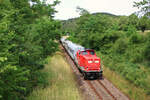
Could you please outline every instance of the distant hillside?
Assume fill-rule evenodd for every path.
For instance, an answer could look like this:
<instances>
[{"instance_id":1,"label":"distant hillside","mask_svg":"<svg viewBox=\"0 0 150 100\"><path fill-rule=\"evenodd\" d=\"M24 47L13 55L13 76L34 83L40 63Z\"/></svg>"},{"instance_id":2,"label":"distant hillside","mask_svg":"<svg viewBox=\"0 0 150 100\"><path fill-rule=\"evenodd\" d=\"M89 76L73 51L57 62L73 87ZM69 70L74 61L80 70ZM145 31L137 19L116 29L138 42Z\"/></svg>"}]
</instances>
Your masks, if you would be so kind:
<instances>
[{"instance_id":1,"label":"distant hillside","mask_svg":"<svg viewBox=\"0 0 150 100\"><path fill-rule=\"evenodd\" d=\"M96 12L98 13L93 13L90 15L105 15L111 17L120 17L120 16L109 13L105 12ZM79 17L75 18L71 18L67 20L62 20L62 22L69 21L73 21L79 18Z\"/></svg>"},{"instance_id":2,"label":"distant hillside","mask_svg":"<svg viewBox=\"0 0 150 100\"><path fill-rule=\"evenodd\" d=\"M97 12L99 13L92 13L92 15L104 15L112 17L120 17L118 16L110 13L104 12L100 12L102 13Z\"/></svg>"},{"instance_id":3,"label":"distant hillside","mask_svg":"<svg viewBox=\"0 0 150 100\"><path fill-rule=\"evenodd\" d=\"M78 18L73 18L66 20L62 20L62 25L63 25L62 29L65 33L66 31L69 32L73 32L74 31L76 26L77 26L76 21L81 17L76 17ZM120 16L115 15L110 13L102 12L101 13L99 12L97 13L92 13L91 15L95 16L102 15L112 18L112 19L120 17Z\"/></svg>"}]
</instances>

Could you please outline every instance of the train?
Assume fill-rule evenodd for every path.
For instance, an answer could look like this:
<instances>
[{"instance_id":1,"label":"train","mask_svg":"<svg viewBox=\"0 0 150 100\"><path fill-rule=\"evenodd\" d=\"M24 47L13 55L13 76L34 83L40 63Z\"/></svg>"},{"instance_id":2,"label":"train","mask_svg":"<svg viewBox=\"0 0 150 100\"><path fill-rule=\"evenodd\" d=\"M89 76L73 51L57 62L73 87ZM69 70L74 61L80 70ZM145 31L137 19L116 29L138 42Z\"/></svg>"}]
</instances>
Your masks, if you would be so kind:
<instances>
[{"instance_id":1,"label":"train","mask_svg":"<svg viewBox=\"0 0 150 100\"><path fill-rule=\"evenodd\" d=\"M63 37L60 40L60 41L67 52L70 56L77 66L80 72L82 73L85 80L93 78L98 78L102 79L103 77L103 73L101 60L98 56L97 58L95 51L92 49L87 49L84 47L78 44L72 42Z\"/></svg>"}]
</instances>

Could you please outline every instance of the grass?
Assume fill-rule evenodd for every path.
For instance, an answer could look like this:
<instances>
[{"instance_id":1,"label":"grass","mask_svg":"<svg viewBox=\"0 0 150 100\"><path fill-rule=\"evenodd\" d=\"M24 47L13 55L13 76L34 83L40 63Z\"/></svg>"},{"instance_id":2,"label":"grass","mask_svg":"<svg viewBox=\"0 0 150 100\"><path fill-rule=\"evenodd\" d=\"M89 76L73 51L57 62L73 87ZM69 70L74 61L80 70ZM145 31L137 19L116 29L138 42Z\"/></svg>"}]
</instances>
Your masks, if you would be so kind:
<instances>
[{"instance_id":1,"label":"grass","mask_svg":"<svg viewBox=\"0 0 150 100\"><path fill-rule=\"evenodd\" d=\"M45 67L42 71L48 74L47 81L48 79L49 85L45 88L36 88L31 94L28 98L28 100L80 100L82 99L79 91L77 87L76 83L74 79L74 76L69 65L66 62L64 58L60 52L57 52L50 60L50 61Z\"/></svg>"},{"instance_id":2,"label":"grass","mask_svg":"<svg viewBox=\"0 0 150 100\"><path fill-rule=\"evenodd\" d=\"M97 55L104 60L106 66L104 68L104 76L109 80L120 90L124 93L132 100L150 100L150 93L149 95L147 91L148 90L150 89L148 87L147 90L146 89L145 90L142 88L138 86L137 86L129 81L130 80L125 79L125 76L121 76L120 73L121 72L114 71L112 69L119 66L120 63L119 62L114 65L114 63L112 63L112 60L108 61L108 59L105 59L105 55L104 55L99 52L97 52ZM149 84L150 84L150 69L140 65L140 70L144 71L148 76L147 78L143 77L144 79L142 80L146 80L146 83ZM131 74L137 74L135 73L137 72L133 73ZM111 70L110 68L111 68L112 68Z\"/></svg>"},{"instance_id":3,"label":"grass","mask_svg":"<svg viewBox=\"0 0 150 100\"><path fill-rule=\"evenodd\" d=\"M132 84L128 81L126 80L121 76L115 72L106 67L104 67L104 76L109 80L120 90L124 93L132 100L150 100L150 96L146 95L146 94L144 90L144 89L136 87L136 86Z\"/></svg>"},{"instance_id":4,"label":"grass","mask_svg":"<svg viewBox=\"0 0 150 100\"><path fill-rule=\"evenodd\" d=\"M150 33L150 30L145 30L145 32L140 31L136 31L141 34L146 35Z\"/></svg>"}]
</instances>

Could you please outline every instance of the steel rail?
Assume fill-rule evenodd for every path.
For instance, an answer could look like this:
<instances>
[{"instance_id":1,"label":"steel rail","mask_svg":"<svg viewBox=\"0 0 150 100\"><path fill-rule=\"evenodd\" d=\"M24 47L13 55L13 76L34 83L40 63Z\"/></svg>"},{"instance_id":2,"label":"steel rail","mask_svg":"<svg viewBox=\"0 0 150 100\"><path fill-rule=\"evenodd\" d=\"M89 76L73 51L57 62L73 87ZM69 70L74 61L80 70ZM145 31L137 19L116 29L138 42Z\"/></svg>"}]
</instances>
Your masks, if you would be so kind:
<instances>
[{"instance_id":1,"label":"steel rail","mask_svg":"<svg viewBox=\"0 0 150 100\"><path fill-rule=\"evenodd\" d=\"M65 55L67 59L69 61L69 63L73 63L71 64L72 65L72 67L75 67L71 69L74 69L75 68L75 70L72 71L77 75L77 72L75 70L78 70L76 65L73 60L68 53L65 47L62 45L62 43L60 43L63 49L62 50L65 52ZM101 94L96 89L90 81L87 80L86 82L89 86L92 89L96 96L98 97L99 100L103 100L103 98L102 98ZM98 82L104 89L108 93L108 95L110 95L114 100L117 100L114 95L109 91L100 80L97 80ZM72 62L70 62L71 60ZM73 65L72 64L73 64Z\"/></svg>"},{"instance_id":2,"label":"steel rail","mask_svg":"<svg viewBox=\"0 0 150 100\"><path fill-rule=\"evenodd\" d=\"M97 80L98 82L107 92L114 100L117 100L117 98L108 90L100 80Z\"/></svg>"}]
</instances>

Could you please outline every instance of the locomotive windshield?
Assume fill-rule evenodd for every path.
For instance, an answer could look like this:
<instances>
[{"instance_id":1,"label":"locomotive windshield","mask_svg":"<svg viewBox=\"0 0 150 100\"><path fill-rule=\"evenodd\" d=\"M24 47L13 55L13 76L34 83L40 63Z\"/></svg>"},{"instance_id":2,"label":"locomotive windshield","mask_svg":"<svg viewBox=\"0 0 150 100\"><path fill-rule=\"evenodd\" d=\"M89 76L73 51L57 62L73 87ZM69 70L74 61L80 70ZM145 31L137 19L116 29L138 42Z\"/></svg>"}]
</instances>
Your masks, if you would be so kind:
<instances>
[{"instance_id":1,"label":"locomotive windshield","mask_svg":"<svg viewBox=\"0 0 150 100\"><path fill-rule=\"evenodd\" d=\"M95 55L95 52L93 51L82 51L82 55ZM79 54L80 54L80 53L79 52Z\"/></svg>"},{"instance_id":2,"label":"locomotive windshield","mask_svg":"<svg viewBox=\"0 0 150 100\"><path fill-rule=\"evenodd\" d=\"M94 51L90 51L90 55L94 55L95 54Z\"/></svg>"},{"instance_id":3,"label":"locomotive windshield","mask_svg":"<svg viewBox=\"0 0 150 100\"><path fill-rule=\"evenodd\" d=\"M82 55L87 55L88 54L85 50L84 52L83 50Z\"/></svg>"}]
</instances>

